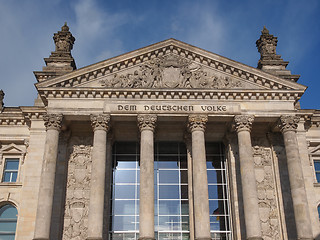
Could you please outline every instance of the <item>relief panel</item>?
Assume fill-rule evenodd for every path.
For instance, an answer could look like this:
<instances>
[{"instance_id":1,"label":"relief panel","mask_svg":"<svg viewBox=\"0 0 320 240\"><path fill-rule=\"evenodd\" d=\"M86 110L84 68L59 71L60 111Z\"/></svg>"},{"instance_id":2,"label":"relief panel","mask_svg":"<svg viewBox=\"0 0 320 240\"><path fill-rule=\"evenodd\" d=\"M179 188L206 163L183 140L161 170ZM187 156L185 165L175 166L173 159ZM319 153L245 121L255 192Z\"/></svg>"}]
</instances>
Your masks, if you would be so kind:
<instances>
[{"instance_id":1,"label":"relief panel","mask_svg":"<svg viewBox=\"0 0 320 240\"><path fill-rule=\"evenodd\" d=\"M70 155L69 161L67 181L66 199L64 221L63 240L85 240L87 236L88 214L89 200L90 190L91 168L91 145L78 145L74 144L76 145L72 145L72 151Z\"/></svg>"},{"instance_id":2,"label":"relief panel","mask_svg":"<svg viewBox=\"0 0 320 240\"><path fill-rule=\"evenodd\" d=\"M260 144L258 140L253 139L253 151L255 170L258 198L259 209L262 232L263 239L267 240L276 239L282 239L280 225L280 220L276 187L275 181L273 161L272 160L272 153L271 149Z\"/></svg>"}]
</instances>

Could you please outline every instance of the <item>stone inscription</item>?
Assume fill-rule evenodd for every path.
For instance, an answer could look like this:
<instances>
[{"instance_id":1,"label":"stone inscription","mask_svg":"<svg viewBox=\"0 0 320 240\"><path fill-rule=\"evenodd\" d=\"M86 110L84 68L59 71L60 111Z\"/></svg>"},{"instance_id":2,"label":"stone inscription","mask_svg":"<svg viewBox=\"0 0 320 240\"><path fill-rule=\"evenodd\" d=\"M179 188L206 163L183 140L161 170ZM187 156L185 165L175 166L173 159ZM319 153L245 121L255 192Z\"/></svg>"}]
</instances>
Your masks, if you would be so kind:
<instances>
[{"instance_id":1,"label":"stone inscription","mask_svg":"<svg viewBox=\"0 0 320 240\"><path fill-rule=\"evenodd\" d=\"M203 105L186 105L180 104L182 105L176 104L106 104L105 108L105 112L110 112L133 113L153 112L158 113L204 113L211 114L235 113L240 112L240 106L238 105L211 104Z\"/></svg>"}]
</instances>

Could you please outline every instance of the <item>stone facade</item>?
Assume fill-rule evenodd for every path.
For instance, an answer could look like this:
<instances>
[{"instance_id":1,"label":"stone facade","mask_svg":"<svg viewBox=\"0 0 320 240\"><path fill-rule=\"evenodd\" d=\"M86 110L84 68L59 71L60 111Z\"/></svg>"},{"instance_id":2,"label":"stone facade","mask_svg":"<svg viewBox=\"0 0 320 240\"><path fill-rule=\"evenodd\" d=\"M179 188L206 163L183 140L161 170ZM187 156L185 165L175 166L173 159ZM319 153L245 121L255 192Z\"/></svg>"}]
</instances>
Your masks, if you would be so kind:
<instances>
[{"instance_id":1,"label":"stone facade","mask_svg":"<svg viewBox=\"0 0 320 240\"><path fill-rule=\"evenodd\" d=\"M207 184L206 147L209 142L221 143L224 147L226 170L226 193L230 219L229 239L320 239L320 227L318 209L320 202L320 184L316 179L315 164L320 158L320 110L303 110L296 106L307 87L297 83L298 77L286 69L288 62L283 61L276 53L277 40L265 27L256 45L261 55L257 69L173 39L166 40L77 70L71 52L75 40L66 24L54 35L55 51L45 60L46 64L42 71L35 72L38 94L34 107L5 107L4 92L0 91L0 206L11 204L18 209L16 240L61 239L65 240L110 239L112 200L112 186L113 172L117 167L112 153L114 142L130 141L139 143L140 204L139 239L149 240L157 238L154 217L155 207L154 144L158 142L186 142L188 168L189 229L186 233L189 239L221 239L212 229L212 213L210 207L211 188ZM8 159L19 159L16 180L5 181ZM134 238L112 238L117 239L138 239Z\"/></svg>"}]
</instances>

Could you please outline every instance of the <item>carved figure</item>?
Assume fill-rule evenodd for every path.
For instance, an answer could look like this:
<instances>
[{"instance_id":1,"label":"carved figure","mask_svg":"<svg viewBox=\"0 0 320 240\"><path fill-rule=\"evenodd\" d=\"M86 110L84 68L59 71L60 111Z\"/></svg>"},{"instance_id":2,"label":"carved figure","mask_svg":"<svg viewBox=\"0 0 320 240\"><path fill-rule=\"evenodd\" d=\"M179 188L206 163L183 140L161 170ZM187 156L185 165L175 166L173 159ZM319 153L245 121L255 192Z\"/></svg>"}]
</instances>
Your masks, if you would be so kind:
<instances>
[{"instance_id":1,"label":"carved figure","mask_svg":"<svg viewBox=\"0 0 320 240\"><path fill-rule=\"evenodd\" d=\"M142 64L139 70L136 70L132 73L124 74L122 75L114 74L111 80L107 80L101 81L101 86L116 88L195 88L193 89L202 88L213 88L217 89L226 88L238 88L242 87L241 81L233 79L229 77L218 77L203 70L201 65L193 63L189 60L177 55L171 53L151 60Z\"/></svg>"}]
</instances>

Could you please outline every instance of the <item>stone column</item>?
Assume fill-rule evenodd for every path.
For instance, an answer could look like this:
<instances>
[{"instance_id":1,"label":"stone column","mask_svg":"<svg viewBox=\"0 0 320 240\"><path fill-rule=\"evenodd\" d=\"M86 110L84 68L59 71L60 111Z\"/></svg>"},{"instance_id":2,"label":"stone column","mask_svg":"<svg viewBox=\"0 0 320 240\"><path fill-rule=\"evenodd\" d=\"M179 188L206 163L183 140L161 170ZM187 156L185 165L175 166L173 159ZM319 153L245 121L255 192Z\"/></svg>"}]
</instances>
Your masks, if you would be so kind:
<instances>
[{"instance_id":1,"label":"stone column","mask_svg":"<svg viewBox=\"0 0 320 240\"><path fill-rule=\"evenodd\" d=\"M189 230L190 240L194 240L194 210L193 195L194 197L193 188L193 178L192 173L193 175L192 160L192 147L191 138L190 134L186 133L184 136L187 152L187 157L188 177L188 188L189 216Z\"/></svg>"},{"instance_id":2,"label":"stone column","mask_svg":"<svg viewBox=\"0 0 320 240\"><path fill-rule=\"evenodd\" d=\"M46 130L46 137L42 170L40 182L39 196L38 201L37 213L35 227L35 231L34 240L49 240L50 234L51 221L53 200L54 187L58 150L59 134L61 127L63 116L60 114L48 114L43 117Z\"/></svg>"},{"instance_id":3,"label":"stone column","mask_svg":"<svg viewBox=\"0 0 320 240\"><path fill-rule=\"evenodd\" d=\"M208 194L207 173L206 162L205 139L204 135L206 123L208 121L208 117L205 115L189 115L189 122L188 126L191 133L192 139L192 159L193 177L194 209L195 239L198 240L211 240L210 228L209 205Z\"/></svg>"},{"instance_id":4,"label":"stone column","mask_svg":"<svg viewBox=\"0 0 320 240\"><path fill-rule=\"evenodd\" d=\"M299 122L299 117L291 115L280 116L280 127L283 135L286 152L288 169L290 185L292 197L294 212L295 220L297 231L297 240L309 240L313 239L312 229L305 187L303 173L300 158L297 139L296 134L297 127Z\"/></svg>"},{"instance_id":5,"label":"stone column","mask_svg":"<svg viewBox=\"0 0 320 240\"><path fill-rule=\"evenodd\" d=\"M241 181L243 197L244 213L246 229L246 240L262 240L262 236L260 219L259 212L258 200L256 182L254 167L254 161L252 149L251 138L250 134L253 121L254 121L254 116L250 115L238 115L234 117L235 125L238 137L239 155L240 161L240 165Z\"/></svg>"},{"instance_id":6,"label":"stone column","mask_svg":"<svg viewBox=\"0 0 320 240\"><path fill-rule=\"evenodd\" d=\"M157 119L157 115L138 115L137 119L139 128L141 133L140 154L140 204L139 217L140 221L139 226L139 240L155 240L154 231L154 132L155 126Z\"/></svg>"},{"instance_id":7,"label":"stone column","mask_svg":"<svg viewBox=\"0 0 320 240\"><path fill-rule=\"evenodd\" d=\"M110 115L104 114L100 115L91 115L91 122L94 133L93 145L92 154L92 169L91 173L90 194L89 212L88 221L88 235L87 239L94 240L103 240L103 219L104 207L105 185L106 160L107 150L107 134L109 127Z\"/></svg>"}]
</instances>

